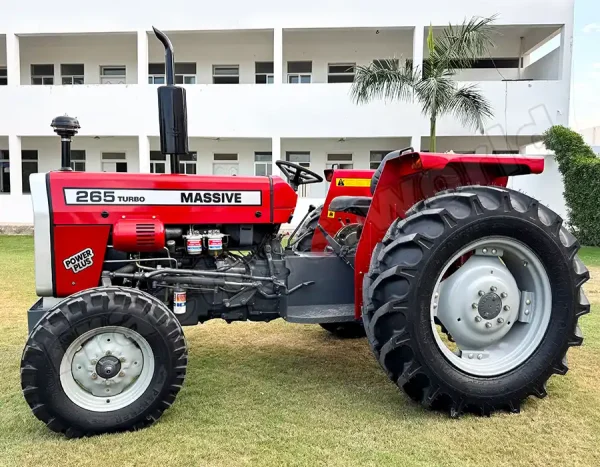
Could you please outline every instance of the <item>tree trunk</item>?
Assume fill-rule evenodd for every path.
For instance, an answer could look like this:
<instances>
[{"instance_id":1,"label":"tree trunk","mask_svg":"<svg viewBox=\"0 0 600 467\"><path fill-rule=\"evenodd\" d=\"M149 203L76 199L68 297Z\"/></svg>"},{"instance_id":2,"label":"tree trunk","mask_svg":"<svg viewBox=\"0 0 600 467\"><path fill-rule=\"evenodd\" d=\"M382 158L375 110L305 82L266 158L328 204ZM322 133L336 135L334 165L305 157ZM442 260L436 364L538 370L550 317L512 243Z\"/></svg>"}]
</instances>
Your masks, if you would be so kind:
<instances>
[{"instance_id":1,"label":"tree trunk","mask_svg":"<svg viewBox=\"0 0 600 467\"><path fill-rule=\"evenodd\" d=\"M437 149L436 140L436 117L432 116L430 120L430 145L429 150L431 153L435 153Z\"/></svg>"}]
</instances>

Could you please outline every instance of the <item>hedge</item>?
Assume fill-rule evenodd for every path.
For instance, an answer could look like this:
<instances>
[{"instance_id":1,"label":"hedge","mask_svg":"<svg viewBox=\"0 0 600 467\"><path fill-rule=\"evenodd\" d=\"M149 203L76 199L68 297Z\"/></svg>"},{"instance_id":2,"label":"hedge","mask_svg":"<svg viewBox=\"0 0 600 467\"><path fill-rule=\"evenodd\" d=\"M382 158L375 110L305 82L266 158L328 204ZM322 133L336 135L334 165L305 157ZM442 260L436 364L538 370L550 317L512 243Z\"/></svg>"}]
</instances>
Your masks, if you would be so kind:
<instances>
[{"instance_id":1,"label":"hedge","mask_svg":"<svg viewBox=\"0 0 600 467\"><path fill-rule=\"evenodd\" d=\"M569 221L567 225L577 237L580 243L591 246L600 246L600 159L584 141L581 135L563 126L552 126L544 135L544 142L546 147L555 153L555 157L564 181L565 190L564 195L567 206Z\"/></svg>"}]
</instances>

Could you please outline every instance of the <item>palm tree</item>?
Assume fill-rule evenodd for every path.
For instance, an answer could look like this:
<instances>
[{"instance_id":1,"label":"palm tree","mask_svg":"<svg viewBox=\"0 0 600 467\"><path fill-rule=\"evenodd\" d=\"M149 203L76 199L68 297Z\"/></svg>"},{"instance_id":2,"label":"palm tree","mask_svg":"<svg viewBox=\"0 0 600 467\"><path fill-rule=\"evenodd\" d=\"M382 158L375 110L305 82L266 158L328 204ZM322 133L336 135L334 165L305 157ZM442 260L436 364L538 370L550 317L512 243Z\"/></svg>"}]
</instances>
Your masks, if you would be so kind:
<instances>
[{"instance_id":1,"label":"palm tree","mask_svg":"<svg viewBox=\"0 0 600 467\"><path fill-rule=\"evenodd\" d=\"M354 80L351 91L351 96L356 103L365 103L378 98L409 101L416 99L421 104L422 112L430 121L430 151L436 152L436 126L438 117L448 114L454 115L463 125L483 132L484 119L492 116L491 104L480 92L477 86L472 84L460 86L454 78L457 70L470 67L475 60L489 55L489 51L494 45L491 39L493 29L491 25L495 17L488 18L473 18L459 26L448 25L436 38L430 25L427 40L429 56L424 62L422 71L418 66L413 67L412 61L391 59L376 61L366 66L357 66Z\"/></svg>"}]
</instances>

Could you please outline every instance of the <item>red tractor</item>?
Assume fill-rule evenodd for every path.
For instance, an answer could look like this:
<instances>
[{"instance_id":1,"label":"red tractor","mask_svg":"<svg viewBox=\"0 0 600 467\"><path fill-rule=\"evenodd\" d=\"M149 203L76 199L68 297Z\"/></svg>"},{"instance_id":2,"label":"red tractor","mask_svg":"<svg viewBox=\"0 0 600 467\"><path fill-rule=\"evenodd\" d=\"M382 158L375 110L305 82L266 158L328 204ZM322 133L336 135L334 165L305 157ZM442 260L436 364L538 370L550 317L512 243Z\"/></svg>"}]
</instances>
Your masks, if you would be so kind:
<instances>
[{"instance_id":1,"label":"red tractor","mask_svg":"<svg viewBox=\"0 0 600 467\"><path fill-rule=\"evenodd\" d=\"M567 373L566 354L569 348L583 343L577 320L591 308L581 288L590 275L576 254L580 246L558 215L525 194L505 188L509 176L541 173L544 160L534 157L425 154L409 150L390 153L376 174L338 170L328 174L332 185L312 238L312 251L298 251L294 239L284 249L279 226L290 221L297 202L296 190L302 184L322 182L323 177L301 166L282 160L276 162L287 182L279 177L79 173L70 170L70 140L80 126L74 118L58 117L52 124L62 139L62 170L30 176L35 222L35 272L38 300L28 312L30 332L21 361L22 391L34 414L52 430L73 437L141 428L153 424L174 401L184 381L188 354L182 325L194 325L210 319L268 321L281 318L294 323L364 326L371 350L390 379L421 405L457 416L464 412L487 414L495 410L519 411L521 402L530 395L544 397L549 376ZM155 31L165 48L168 84L158 89L162 153L171 155L171 167L177 172L179 155L188 153L185 91L173 85L173 53L168 37Z\"/></svg>"}]
</instances>

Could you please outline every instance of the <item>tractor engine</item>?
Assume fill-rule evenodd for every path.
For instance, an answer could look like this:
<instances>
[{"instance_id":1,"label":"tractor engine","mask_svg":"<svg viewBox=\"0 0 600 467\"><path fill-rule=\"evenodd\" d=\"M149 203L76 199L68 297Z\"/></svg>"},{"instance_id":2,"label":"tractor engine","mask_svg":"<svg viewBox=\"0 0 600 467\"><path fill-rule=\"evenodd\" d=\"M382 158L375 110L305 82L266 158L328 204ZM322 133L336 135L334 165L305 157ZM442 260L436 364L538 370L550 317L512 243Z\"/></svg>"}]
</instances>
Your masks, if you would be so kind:
<instances>
[{"instance_id":1,"label":"tractor engine","mask_svg":"<svg viewBox=\"0 0 600 467\"><path fill-rule=\"evenodd\" d=\"M171 225L164 227L160 221L144 222L124 220L116 223L112 235L112 243L107 250L102 278L114 285L136 286L170 306L182 324L194 324L214 318L221 318L227 321L240 320L268 321L280 317L279 311L285 296L282 292L289 272L284 264L281 243L276 238L273 225Z\"/></svg>"}]
</instances>

